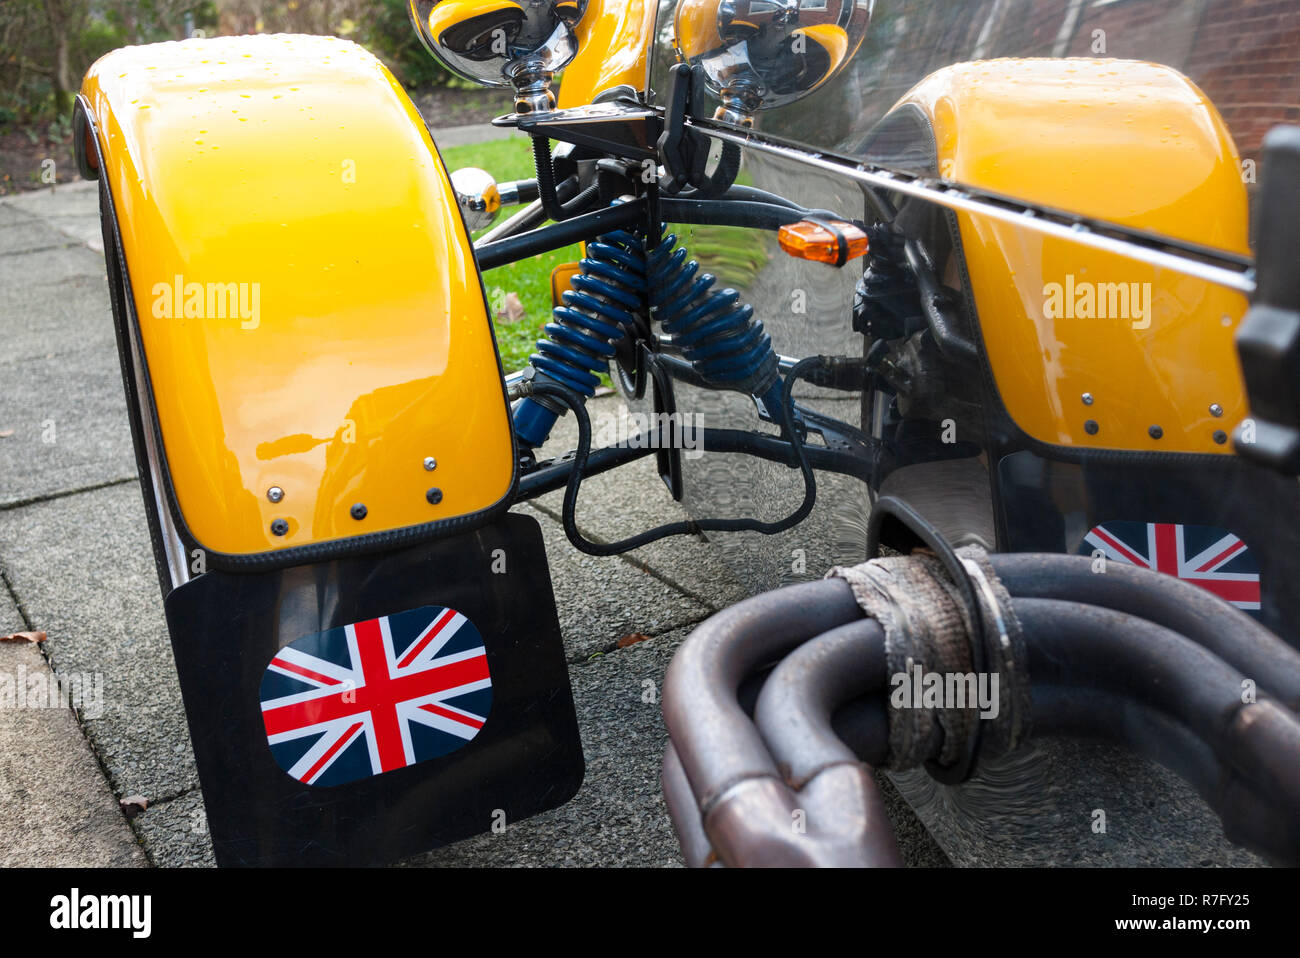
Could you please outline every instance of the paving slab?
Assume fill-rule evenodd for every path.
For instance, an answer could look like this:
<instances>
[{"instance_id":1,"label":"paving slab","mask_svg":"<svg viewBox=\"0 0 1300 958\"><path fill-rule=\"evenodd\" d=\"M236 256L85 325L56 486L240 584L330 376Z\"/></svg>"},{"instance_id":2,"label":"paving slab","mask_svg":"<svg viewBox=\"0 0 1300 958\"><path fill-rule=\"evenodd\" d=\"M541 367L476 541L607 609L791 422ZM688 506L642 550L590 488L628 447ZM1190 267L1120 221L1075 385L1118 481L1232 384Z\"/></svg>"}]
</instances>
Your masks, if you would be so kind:
<instances>
[{"instance_id":1,"label":"paving slab","mask_svg":"<svg viewBox=\"0 0 1300 958\"><path fill-rule=\"evenodd\" d=\"M129 478L136 473L101 255L81 245L71 244L32 252L13 251L0 256L0 332L7 346L0 360L0 507ZM32 219L29 224L0 227L0 234L12 237L23 234L28 247L62 237L45 221ZM7 219L33 215L19 203L35 193L0 202ZM60 194L59 203L69 207L94 203L95 193L83 191Z\"/></svg>"},{"instance_id":2,"label":"paving slab","mask_svg":"<svg viewBox=\"0 0 1300 958\"><path fill-rule=\"evenodd\" d=\"M133 482L0 512L0 561L34 625L48 633L47 652L58 670L103 675L104 699L102 716L86 720L85 727L118 795L141 794L153 801L195 788L197 779L150 547L139 486Z\"/></svg>"},{"instance_id":3,"label":"paving slab","mask_svg":"<svg viewBox=\"0 0 1300 958\"><path fill-rule=\"evenodd\" d=\"M0 867L33 866L120 867L144 865L147 861L100 769L69 704L75 699L92 712L95 707L94 682L60 672L66 695L36 644L0 642ZM8 634L25 626L9 594L0 590L0 634Z\"/></svg>"},{"instance_id":4,"label":"paving slab","mask_svg":"<svg viewBox=\"0 0 1300 958\"><path fill-rule=\"evenodd\" d=\"M105 354L94 347L20 362L0 360L0 432L10 433L0 440L0 507L133 478L136 471L123 391L115 370L105 371Z\"/></svg>"},{"instance_id":5,"label":"paving slab","mask_svg":"<svg viewBox=\"0 0 1300 958\"><path fill-rule=\"evenodd\" d=\"M42 250L67 246L70 242L64 234L41 221L17 219L13 221L0 220L0 257L36 250Z\"/></svg>"},{"instance_id":6,"label":"paving slab","mask_svg":"<svg viewBox=\"0 0 1300 958\"><path fill-rule=\"evenodd\" d=\"M34 360L83 351L99 352L105 360L98 373L111 379L121 392L115 332L106 279L101 268L99 275L46 276L36 274L0 287L0 315L5 337L4 362L21 365ZM0 385L0 389L32 391L41 389L41 383L20 376L17 380ZM0 256L0 275L6 275L6 265Z\"/></svg>"},{"instance_id":7,"label":"paving slab","mask_svg":"<svg viewBox=\"0 0 1300 958\"><path fill-rule=\"evenodd\" d=\"M69 240L77 244L83 244L102 254L102 235L99 215L97 182L79 180L74 182L6 197L5 203L17 211L39 219L59 231Z\"/></svg>"},{"instance_id":8,"label":"paving slab","mask_svg":"<svg viewBox=\"0 0 1300 958\"><path fill-rule=\"evenodd\" d=\"M710 608L644 570L618 557L593 557L580 552L570 545L559 522L526 504L515 508L529 512L540 520L567 655L571 661L578 661L614 648L619 639L632 634L655 635L701 621L712 613Z\"/></svg>"},{"instance_id":9,"label":"paving slab","mask_svg":"<svg viewBox=\"0 0 1300 958\"><path fill-rule=\"evenodd\" d=\"M508 823L501 833L486 833L411 860L406 864L424 866L479 867L631 866L636 867L681 866L682 858L661 793L659 770L667 738L659 705L664 673L673 653L690 630L680 629L570 668L587 769L584 784L572 800L559 808L519 823Z\"/></svg>"},{"instance_id":10,"label":"paving slab","mask_svg":"<svg viewBox=\"0 0 1300 958\"><path fill-rule=\"evenodd\" d=\"M215 859L208 835L206 815L201 794L197 789L150 807L134 819L132 824L151 863L158 867L215 867Z\"/></svg>"},{"instance_id":11,"label":"paving slab","mask_svg":"<svg viewBox=\"0 0 1300 958\"><path fill-rule=\"evenodd\" d=\"M692 518L681 503L674 501L658 474L655 457L649 456L614 470L583 480L576 513L578 528L587 538L609 543L664 524ZM624 554L627 559L679 587L715 612L750 595L703 535L675 535ZM633 421L621 396L612 395L590 400L588 407L597 440L603 430L609 436L624 436L620 424ZM559 419L546 445L539 451L542 458L559 456L577 447L578 432L576 418L570 414ZM564 490L558 490L535 499L536 506L558 520L562 515Z\"/></svg>"}]
</instances>

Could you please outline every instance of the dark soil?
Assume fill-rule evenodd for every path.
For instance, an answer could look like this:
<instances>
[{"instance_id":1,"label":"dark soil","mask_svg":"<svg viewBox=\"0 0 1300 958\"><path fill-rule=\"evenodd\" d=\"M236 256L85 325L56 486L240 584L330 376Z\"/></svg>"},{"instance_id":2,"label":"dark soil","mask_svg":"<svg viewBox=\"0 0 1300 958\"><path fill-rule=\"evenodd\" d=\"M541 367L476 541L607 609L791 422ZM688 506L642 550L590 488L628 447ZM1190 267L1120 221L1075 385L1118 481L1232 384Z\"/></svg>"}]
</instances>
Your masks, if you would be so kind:
<instances>
[{"instance_id":1,"label":"dark soil","mask_svg":"<svg viewBox=\"0 0 1300 958\"><path fill-rule=\"evenodd\" d=\"M72 150L72 139L70 135L58 138L50 136L46 129L34 128L30 137L25 129L10 129L0 132L0 196L28 190L38 189L51 185L48 176L52 174L55 185L80 180ZM52 169L47 165L47 160L54 160Z\"/></svg>"}]
</instances>

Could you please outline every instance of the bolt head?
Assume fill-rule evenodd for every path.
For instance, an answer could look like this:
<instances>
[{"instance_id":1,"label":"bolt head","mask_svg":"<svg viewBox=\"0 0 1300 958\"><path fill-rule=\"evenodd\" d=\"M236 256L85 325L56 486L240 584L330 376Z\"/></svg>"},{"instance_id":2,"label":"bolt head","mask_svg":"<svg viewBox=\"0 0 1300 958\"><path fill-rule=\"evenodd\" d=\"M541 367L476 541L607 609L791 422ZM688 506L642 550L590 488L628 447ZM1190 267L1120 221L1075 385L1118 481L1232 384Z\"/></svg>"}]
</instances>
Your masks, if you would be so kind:
<instances>
[{"instance_id":1,"label":"bolt head","mask_svg":"<svg viewBox=\"0 0 1300 958\"><path fill-rule=\"evenodd\" d=\"M429 503L435 505L439 504L442 500L443 496L442 489L435 487L429 489L426 494L426 498Z\"/></svg>"},{"instance_id":2,"label":"bolt head","mask_svg":"<svg viewBox=\"0 0 1300 958\"><path fill-rule=\"evenodd\" d=\"M1228 436L1226 432L1222 430L1216 430L1213 434L1213 441L1217 444L1222 445L1227 442Z\"/></svg>"},{"instance_id":3,"label":"bolt head","mask_svg":"<svg viewBox=\"0 0 1300 958\"><path fill-rule=\"evenodd\" d=\"M356 520L361 520L366 517L368 510L364 503L356 503L351 507L350 512L351 516Z\"/></svg>"},{"instance_id":4,"label":"bolt head","mask_svg":"<svg viewBox=\"0 0 1300 958\"><path fill-rule=\"evenodd\" d=\"M288 531L288 524L286 520L282 518L276 518L271 524L270 528L273 535L280 536L286 535Z\"/></svg>"},{"instance_id":5,"label":"bolt head","mask_svg":"<svg viewBox=\"0 0 1300 958\"><path fill-rule=\"evenodd\" d=\"M1219 403L1210 404L1209 411L1213 417L1221 417L1223 414L1223 408Z\"/></svg>"},{"instance_id":6,"label":"bolt head","mask_svg":"<svg viewBox=\"0 0 1300 958\"><path fill-rule=\"evenodd\" d=\"M284 491L281 487L272 485L268 490L266 494L269 501L273 503L278 503L284 499Z\"/></svg>"},{"instance_id":7,"label":"bolt head","mask_svg":"<svg viewBox=\"0 0 1300 958\"><path fill-rule=\"evenodd\" d=\"M1094 402L1094 396L1090 393L1086 392L1082 394L1081 399L1084 405L1091 406Z\"/></svg>"},{"instance_id":8,"label":"bolt head","mask_svg":"<svg viewBox=\"0 0 1300 958\"><path fill-rule=\"evenodd\" d=\"M1148 432L1151 438L1158 440L1163 437L1163 429L1158 425L1153 425L1149 428Z\"/></svg>"},{"instance_id":9,"label":"bolt head","mask_svg":"<svg viewBox=\"0 0 1300 958\"><path fill-rule=\"evenodd\" d=\"M435 471L437 464L435 457L429 456L431 457L425 457L423 461L423 466L426 471Z\"/></svg>"},{"instance_id":10,"label":"bolt head","mask_svg":"<svg viewBox=\"0 0 1300 958\"><path fill-rule=\"evenodd\" d=\"M1096 435L1099 430L1099 424L1094 420L1089 419L1085 422L1084 427L1086 432L1090 435Z\"/></svg>"}]
</instances>

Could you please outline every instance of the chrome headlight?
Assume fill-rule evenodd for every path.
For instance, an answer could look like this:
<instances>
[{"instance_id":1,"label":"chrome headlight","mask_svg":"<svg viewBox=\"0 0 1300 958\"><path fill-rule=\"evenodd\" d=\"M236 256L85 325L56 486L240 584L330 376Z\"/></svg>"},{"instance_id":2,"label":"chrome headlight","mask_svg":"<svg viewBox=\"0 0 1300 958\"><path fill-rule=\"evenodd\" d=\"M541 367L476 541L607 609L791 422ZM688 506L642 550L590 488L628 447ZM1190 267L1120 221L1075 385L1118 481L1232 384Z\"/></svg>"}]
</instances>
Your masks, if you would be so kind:
<instances>
[{"instance_id":1,"label":"chrome headlight","mask_svg":"<svg viewBox=\"0 0 1300 958\"><path fill-rule=\"evenodd\" d=\"M786 105L820 87L850 60L863 42L875 0L678 0L674 20L674 46L681 61L702 67L709 91L722 101L714 118L749 126L756 111Z\"/></svg>"},{"instance_id":2,"label":"chrome headlight","mask_svg":"<svg viewBox=\"0 0 1300 958\"><path fill-rule=\"evenodd\" d=\"M515 88L517 113L541 112L554 109L556 99L550 89L552 75L566 65L579 50L572 26L585 10L586 0L408 0L410 16L426 49L450 71L463 78L487 86Z\"/></svg>"},{"instance_id":3,"label":"chrome headlight","mask_svg":"<svg viewBox=\"0 0 1300 958\"><path fill-rule=\"evenodd\" d=\"M472 232L485 228L493 222L502 206L502 198L495 179L487 172L477 167L464 167L450 174L450 179L457 201L465 218L467 227Z\"/></svg>"}]
</instances>

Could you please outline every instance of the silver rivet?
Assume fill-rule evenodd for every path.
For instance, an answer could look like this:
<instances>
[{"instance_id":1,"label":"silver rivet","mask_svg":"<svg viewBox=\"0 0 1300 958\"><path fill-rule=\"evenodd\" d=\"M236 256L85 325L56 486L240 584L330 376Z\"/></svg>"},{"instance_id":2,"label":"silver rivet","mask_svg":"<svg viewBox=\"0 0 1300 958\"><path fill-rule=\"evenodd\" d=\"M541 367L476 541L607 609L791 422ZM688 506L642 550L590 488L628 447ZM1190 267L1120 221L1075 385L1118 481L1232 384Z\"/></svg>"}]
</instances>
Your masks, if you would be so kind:
<instances>
[{"instance_id":1,"label":"silver rivet","mask_svg":"<svg viewBox=\"0 0 1300 958\"><path fill-rule=\"evenodd\" d=\"M1081 398L1084 405L1091 406L1094 402L1094 398L1092 394L1086 392L1082 394Z\"/></svg>"},{"instance_id":2,"label":"silver rivet","mask_svg":"<svg viewBox=\"0 0 1300 958\"><path fill-rule=\"evenodd\" d=\"M269 501L273 503L279 503L284 497L284 492L282 488L278 486L273 486L268 489L266 494Z\"/></svg>"},{"instance_id":3,"label":"silver rivet","mask_svg":"<svg viewBox=\"0 0 1300 958\"><path fill-rule=\"evenodd\" d=\"M1221 405L1215 403L1210 405L1209 411L1213 417L1221 417L1223 414L1223 409Z\"/></svg>"},{"instance_id":4,"label":"silver rivet","mask_svg":"<svg viewBox=\"0 0 1300 958\"><path fill-rule=\"evenodd\" d=\"M435 457L424 457L423 464L425 471L435 471L437 464Z\"/></svg>"}]
</instances>

